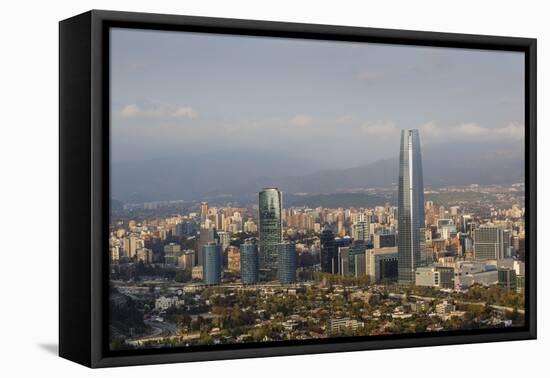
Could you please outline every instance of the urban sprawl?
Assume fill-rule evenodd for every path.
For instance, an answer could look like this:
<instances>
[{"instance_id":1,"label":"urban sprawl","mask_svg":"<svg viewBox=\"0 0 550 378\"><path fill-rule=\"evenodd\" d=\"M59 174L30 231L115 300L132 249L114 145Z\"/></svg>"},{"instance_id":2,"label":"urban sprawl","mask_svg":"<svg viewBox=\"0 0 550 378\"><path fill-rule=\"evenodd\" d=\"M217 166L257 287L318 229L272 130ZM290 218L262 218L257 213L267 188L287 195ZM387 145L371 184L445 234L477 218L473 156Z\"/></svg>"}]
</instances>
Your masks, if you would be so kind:
<instances>
[{"instance_id":1,"label":"urban sprawl","mask_svg":"<svg viewBox=\"0 0 550 378\"><path fill-rule=\"evenodd\" d=\"M525 255L525 231L524 184L448 186L424 189L418 130L402 130L401 137L397 207L388 203L370 208L363 207L333 208L297 206L284 207L282 192L276 188L261 188L257 202L241 206L233 203L215 207L206 202L167 201L123 205L112 217L109 240L110 276L110 346L111 350L317 339L346 336L365 336L522 326L524 321Z\"/></svg>"}]
</instances>

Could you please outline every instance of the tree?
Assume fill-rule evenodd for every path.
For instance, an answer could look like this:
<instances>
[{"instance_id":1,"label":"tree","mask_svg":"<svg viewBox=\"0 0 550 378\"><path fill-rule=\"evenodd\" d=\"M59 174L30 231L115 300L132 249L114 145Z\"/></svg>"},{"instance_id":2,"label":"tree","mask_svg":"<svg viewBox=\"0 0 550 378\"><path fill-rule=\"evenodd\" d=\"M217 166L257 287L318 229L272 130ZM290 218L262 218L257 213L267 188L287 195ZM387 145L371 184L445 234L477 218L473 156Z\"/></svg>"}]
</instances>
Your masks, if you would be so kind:
<instances>
[{"instance_id":1,"label":"tree","mask_svg":"<svg viewBox=\"0 0 550 378\"><path fill-rule=\"evenodd\" d=\"M191 280L191 271L187 269L183 270L178 270L175 275L174 280L177 282L187 282Z\"/></svg>"}]
</instances>

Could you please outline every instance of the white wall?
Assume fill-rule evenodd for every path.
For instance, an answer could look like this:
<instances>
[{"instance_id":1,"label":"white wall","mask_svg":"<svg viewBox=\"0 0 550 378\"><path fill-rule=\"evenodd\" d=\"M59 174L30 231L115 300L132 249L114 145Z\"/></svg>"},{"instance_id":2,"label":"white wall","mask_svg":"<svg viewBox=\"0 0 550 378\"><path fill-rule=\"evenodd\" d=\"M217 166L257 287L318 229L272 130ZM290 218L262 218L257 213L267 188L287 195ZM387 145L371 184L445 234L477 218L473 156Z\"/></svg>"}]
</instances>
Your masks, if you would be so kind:
<instances>
[{"instance_id":1,"label":"white wall","mask_svg":"<svg viewBox=\"0 0 550 378\"><path fill-rule=\"evenodd\" d=\"M0 375L10 377L34 374L68 376L117 376L131 374L135 377L168 376L227 376L256 377L305 376L343 376L347 375L382 376L424 376L427 364L434 371L445 371L448 377L464 376L464 365L472 375L541 376L537 372L548 366L549 335L548 326L548 300L542 301L542 293L548 292L548 279L539 276L539 341L469 345L399 350L362 352L158 366L92 371L56 357L57 329L58 155L57 108L58 21L93 8L301 22L533 37L539 38L539 139L550 141L544 113L548 106L550 31L545 1L423 1L419 0L383 1L352 1L244 0L221 1L198 0L152 1L134 0L130 1L81 0L77 1L3 1L0 40L1 61L0 86L2 92L0 152L1 170L1 213L2 249L0 312ZM539 272L550 269L545 249L539 248ZM540 196L539 214L550 214L549 200ZM539 192L548 189L549 177L539 171ZM539 167L550 162L550 149L539 152ZM550 225L547 219L540 219L539 229L548 229Z\"/></svg>"}]
</instances>

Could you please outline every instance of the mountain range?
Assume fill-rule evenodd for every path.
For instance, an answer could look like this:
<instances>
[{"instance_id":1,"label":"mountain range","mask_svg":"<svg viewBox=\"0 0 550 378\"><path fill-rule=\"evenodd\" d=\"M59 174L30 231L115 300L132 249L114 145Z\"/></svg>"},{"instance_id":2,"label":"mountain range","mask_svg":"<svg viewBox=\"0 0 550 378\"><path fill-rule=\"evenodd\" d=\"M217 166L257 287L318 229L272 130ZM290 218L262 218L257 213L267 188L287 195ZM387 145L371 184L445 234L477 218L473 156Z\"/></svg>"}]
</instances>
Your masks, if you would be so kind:
<instances>
[{"instance_id":1,"label":"mountain range","mask_svg":"<svg viewBox=\"0 0 550 378\"><path fill-rule=\"evenodd\" d=\"M287 193L323 194L369 188L395 186L398 178L398 156L344 169L323 169L323 159L330 159L331 153L345 153L345 149L320 154L318 161L311 161L256 152L211 153L206 151L204 155L184 155L150 160L116 163L112 164L112 198L126 202L136 202L177 199L192 200L226 198L236 200L254 198L262 187L277 187ZM472 143L466 148L448 144L423 148L424 186L466 185L474 183L481 184L508 184L524 181L524 164L523 151L518 149L518 144L486 143Z\"/></svg>"}]
</instances>

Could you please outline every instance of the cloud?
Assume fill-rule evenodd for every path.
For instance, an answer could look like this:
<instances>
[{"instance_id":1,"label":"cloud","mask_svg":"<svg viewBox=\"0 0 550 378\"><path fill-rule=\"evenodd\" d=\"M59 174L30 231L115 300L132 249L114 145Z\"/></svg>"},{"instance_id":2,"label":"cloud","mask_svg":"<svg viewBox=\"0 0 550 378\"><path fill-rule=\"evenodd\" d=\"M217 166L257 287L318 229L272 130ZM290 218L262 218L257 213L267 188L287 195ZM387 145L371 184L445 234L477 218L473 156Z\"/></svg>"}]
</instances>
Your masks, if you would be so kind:
<instances>
[{"instance_id":1,"label":"cloud","mask_svg":"<svg viewBox=\"0 0 550 378\"><path fill-rule=\"evenodd\" d=\"M369 123L365 124L360 127L360 131L364 134L371 136L382 137L390 137L395 135L399 130L393 122L386 121L377 122Z\"/></svg>"},{"instance_id":2,"label":"cloud","mask_svg":"<svg viewBox=\"0 0 550 378\"><path fill-rule=\"evenodd\" d=\"M198 114L197 113L193 108L189 107L178 107L172 114L172 116L177 117L182 117L192 119L197 118Z\"/></svg>"},{"instance_id":3,"label":"cloud","mask_svg":"<svg viewBox=\"0 0 550 378\"><path fill-rule=\"evenodd\" d=\"M451 128L451 132L458 135L472 137L484 136L490 134L491 131L489 129L481 127L476 123L466 123L458 126L454 128Z\"/></svg>"},{"instance_id":4,"label":"cloud","mask_svg":"<svg viewBox=\"0 0 550 378\"><path fill-rule=\"evenodd\" d=\"M339 124L346 123L354 122L355 118L353 115L347 114L345 114L340 116L335 119L335 122Z\"/></svg>"},{"instance_id":5,"label":"cloud","mask_svg":"<svg viewBox=\"0 0 550 378\"><path fill-rule=\"evenodd\" d=\"M313 122L313 117L303 114L299 114L292 117L289 121L291 125L300 127L307 126L311 125Z\"/></svg>"},{"instance_id":6,"label":"cloud","mask_svg":"<svg viewBox=\"0 0 550 378\"><path fill-rule=\"evenodd\" d=\"M458 141L473 141L478 140L487 141L512 140L521 141L524 137L524 128L523 124L516 122L512 122L505 126L501 127L485 127L475 122L462 123L455 126L447 127L442 127L432 121L415 127L420 131L421 139L429 143L436 143ZM398 127L394 122L388 121L377 121L367 123L360 126L359 130L362 134L385 140L398 137L399 133L403 127Z\"/></svg>"},{"instance_id":7,"label":"cloud","mask_svg":"<svg viewBox=\"0 0 550 378\"><path fill-rule=\"evenodd\" d=\"M123 118L130 118L145 117L150 118L157 117L155 118L165 117L184 118L193 119L198 117L198 113L192 107L184 106L175 107L163 105L150 105L146 107L135 104L130 104L123 107L120 112L120 116Z\"/></svg>"},{"instance_id":8,"label":"cloud","mask_svg":"<svg viewBox=\"0 0 550 378\"><path fill-rule=\"evenodd\" d=\"M425 140L432 141L436 141L440 140L445 137L448 137L449 135L445 135L445 132L448 132L448 129L444 129L438 126L437 126L435 122L431 121L431 122L426 123L419 126L417 128L420 132L421 137L423 141Z\"/></svg>"},{"instance_id":9,"label":"cloud","mask_svg":"<svg viewBox=\"0 0 550 378\"><path fill-rule=\"evenodd\" d=\"M122 109L120 113L123 118L128 118L136 116L140 114L141 110L137 105L133 104L129 104Z\"/></svg>"},{"instance_id":10,"label":"cloud","mask_svg":"<svg viewBox=\"0 0 550 378\"><path fill-rule=\"evenodd\" d=\"M516 122L512 122L505 126L501 127L495 127L491 128L482 126L475 122L463 123L453 127L440 127L433 122L429 122L418 127L422 135L422 139L434 142L445 140L445 141L474 139L479 140L524 140L524 128L523 124Z\"/></svg>"},{"instance_id":11,"label":"cloud","mask_svg":"<svg viewBox=\"0 0 550 378\"><path fill-rule=\"evenodd\" d=\"M497 130L498 135L512 139L524 140L525 136L525 128L523 124L516 122L512 122L506 126L501 128Z\"/></svg>"}]
</instances>

